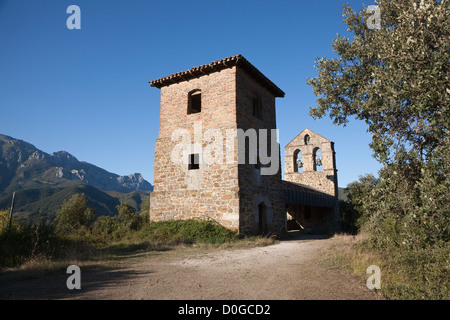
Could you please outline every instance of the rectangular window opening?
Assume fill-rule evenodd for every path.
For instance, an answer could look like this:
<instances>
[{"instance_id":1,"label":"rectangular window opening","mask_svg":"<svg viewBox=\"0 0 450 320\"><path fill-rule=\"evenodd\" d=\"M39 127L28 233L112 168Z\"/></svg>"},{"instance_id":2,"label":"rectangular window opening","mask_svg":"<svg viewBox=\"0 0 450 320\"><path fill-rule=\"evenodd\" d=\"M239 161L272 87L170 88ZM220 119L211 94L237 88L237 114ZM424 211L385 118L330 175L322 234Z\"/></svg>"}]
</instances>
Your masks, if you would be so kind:
<instances>
[{"instance_id":1,"label":"rectangular window opening","mask_svg":"<svg viewBox=\"0 0 450 320\"><path fill-rule=\"evenodd\" d=\"M188 170L198 170L199 168L199 154L190 154L189 157Z\"/></svg>"},{"instance_id":2,"label":"rectangular window opening","mask_svg":"<svg viewBox=\"0 0 450 320\"><path fill-rule=\"evenodd\" d=\"M190 93L189 100L189 107L188 114L200 113L201 111L201 92L198 91L191 94Z\"/></svg>"}]
</instances>

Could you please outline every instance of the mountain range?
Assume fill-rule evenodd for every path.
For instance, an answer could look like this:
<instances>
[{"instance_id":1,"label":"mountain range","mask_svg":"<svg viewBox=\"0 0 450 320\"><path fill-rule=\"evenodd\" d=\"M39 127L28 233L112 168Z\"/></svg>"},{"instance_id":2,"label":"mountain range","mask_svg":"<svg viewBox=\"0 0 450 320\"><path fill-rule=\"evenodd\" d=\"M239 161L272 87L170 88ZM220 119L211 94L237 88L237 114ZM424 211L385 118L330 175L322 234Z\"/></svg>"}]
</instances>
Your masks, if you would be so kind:
<instances>
[{"instance_id":1,"label":"mountain range","mask_svg":"<svg viewBox=\"0 0 450 320\"><path fill-rule=\"evenodd\" d=\"M89 163L81 161L66 151L60 151L49 154L38 149L32 144L0 133L0 210L11 205L11 195L15 190L17 201L14 205L14 210L22 218L28 218L45 217L51 219L56 213L57 208L61 206L63 201L75 193L85 193L88 198L90 205L96 209L99 215L110 215L115 214L115 206L126 199L138 210L142 201L153 190L153 186L138 173L134 173L126 176L120 176Z\"/></svg>"}]
</instances>

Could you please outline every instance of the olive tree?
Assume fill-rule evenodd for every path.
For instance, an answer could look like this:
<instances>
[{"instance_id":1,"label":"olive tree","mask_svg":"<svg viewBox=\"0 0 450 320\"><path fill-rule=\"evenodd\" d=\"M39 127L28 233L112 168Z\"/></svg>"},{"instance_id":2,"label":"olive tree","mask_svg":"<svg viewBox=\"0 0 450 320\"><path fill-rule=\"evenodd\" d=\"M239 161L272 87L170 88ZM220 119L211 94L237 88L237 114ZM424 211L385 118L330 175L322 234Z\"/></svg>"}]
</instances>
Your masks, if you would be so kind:
<instances>
[{"instance_id":1,"label":"olive tree","mask_svg":"<svg viewBox=\"0 0 450 320\"><path fill-rule=\"evenodd\" d=\"M376 11L364 9L357 12L344 5L343 14L344 20L353 36L349 38L338 35L331 45L337 57L329 59L323 58L317 59L315 65L319 75L307 80L317 96L317 106L310 109L310 115L314 118L321 118L328 114L336 125L345 125L352 118L364 121L367 125L367 130L372 136L371 147L375 156L383 165L378 182L356 207L369 224L368 229L383 243L389 243L394 246L405 245L412 247L423 247L427 245L444 245L449 238L450 178L450 141L448 132L450 121L450 76L449 72L450 56L450 19L449 0L379 0ZM379 25L375 29L372 20L374 13L378 14Z\"/></svg>"},{"instance_id":2,"label":"olive tree","mask_svg":"<svg viewBox=\"0 0 450 320\"><path fill-rule=\"evenodd\" d=\"M332 44L333 50L339 57L332 59L321 58L316 60L316 67L319 73L317 77L308 79L317 97L318 106L310 109L310 114L315 118L322 118L327 112L335 124L345 125L351 117L365 121L372 136L371 146L377 159L386 164L407 155L409 159L416 159L421 162L428 160L432 152L447 139L450 120L449 104L450 100L449 72L450 50L450 18L449 1L421 0L381 0L377 2L379 15L380 28L373 28L370 22L374 14L371 10L354 11L348 6L344 6L343 15L349 31L354 34L352 39L338 35Z\"/></svg>"}]
</instances>

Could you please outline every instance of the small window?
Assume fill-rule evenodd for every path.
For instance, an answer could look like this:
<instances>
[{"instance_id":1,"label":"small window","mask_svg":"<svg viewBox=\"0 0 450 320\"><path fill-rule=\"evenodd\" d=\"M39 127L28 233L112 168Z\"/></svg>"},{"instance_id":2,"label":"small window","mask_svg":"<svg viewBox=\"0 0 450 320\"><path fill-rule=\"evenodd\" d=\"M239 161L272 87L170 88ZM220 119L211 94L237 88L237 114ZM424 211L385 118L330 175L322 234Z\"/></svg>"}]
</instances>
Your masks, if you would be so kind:
<instances>
[{"instance_id":1,"label":"small window","mask_svg":"<svg viewBox=\"0 0 450 320\"><path fill-rule=\"evenodd\" d=\"M188 170L198 170L199 168L199 154L190 154L189 157Z\"/></svg>"},{"instance_id":2,"label":"small window","mask_svg":"<svg viewBox=\"0 0 450 320\"><path fill-rule=\"evenodd\" d=\"M188 114L200 113L201 111L201 91L199 90L195 90L190 93L189 92L188 110Z\"/></svg>"},{"instance_id":3,"label":"small window","mask_svg":"<svg viewBox=\"0 0 450 320\"><path fill-rule=\"evenodd\" d=\"M309 145L310 143L310 136L309 135L305 135L304 139L305 143L305 145Z\"/></svg>"},{"instance_id":4,"label":"small window","mask_svg":"<svg viewBox=\"0 0 450 320\"><path fill-rule=\"evenodd\" d=\"M258 117L256 118L262 119L262 106L261 99L258 97L253 97L253 116Z\"/></svg>"}]
</instances>

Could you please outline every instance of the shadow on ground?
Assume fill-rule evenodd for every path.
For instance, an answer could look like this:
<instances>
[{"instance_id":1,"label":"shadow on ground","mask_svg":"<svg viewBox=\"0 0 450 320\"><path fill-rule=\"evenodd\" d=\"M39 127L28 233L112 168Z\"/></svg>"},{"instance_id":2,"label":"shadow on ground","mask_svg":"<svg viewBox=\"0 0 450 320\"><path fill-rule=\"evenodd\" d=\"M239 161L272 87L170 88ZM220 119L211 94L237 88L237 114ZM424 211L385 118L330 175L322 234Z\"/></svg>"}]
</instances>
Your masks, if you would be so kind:
<instances>
[{"instance_id":1,"label":"shadow on ground","mask_svg":"<svg viewBox=\"0 0 450 320\"><path fill-rule=\"evenodd\" d=\"M131 279L134 279L157 272L153 270L134 270L129 268L127 263L123 264L119 261L131 259L133 255L137 256L141 254L147 255L150 253L135 253L143 249L140 245L136 247L122 246L108 248L105 253L114 256L113 260L117 263L113 265L104 262L80 263L81 275L81 289L68 289L66 283L71 274L66 273L67 266L57 269L41 271L37 270L15 270L10 272L6 272L0 275L0 299L5 300L42 300L65 299L79 299L81 296L86 297L87 293L104 290L122 285ZM286 234L279 240L283 242L290 241L317 240L330 238L330 235L320 234L307 234L297 230L286 232ZM165 251L169 248L160 248L156 251L153 251L152 255L159 255L159 251Z\"/></svg>"},{"instance_id":2,"label":"shadow on ground","mask_svg":"<svg viewBox=\"0 0 450 320\"><path fill-rule=\"evenodd\" d=\"M328 234L311 234L305 233L300 230L291 230L286 233L280 240L281 241L288 241L307 240L311 240L328 239L332 236Z\"/></svg>"},{"instance_id":3,"label":"shadow on ground","mask_svg":"<svg viewBox=\"0 0 450 320\"><path fill-rule=\"evenodd\" d=\"M106 289L111 286L116 286L121 282L142 275L153 273L151 270L143 271L135 271L116 266L112 267L96 264L85 264L80 265L81 273L81 289L68 289L66 282L72 274L66 272L65 268L49 271L41 271L19 270L0 275L0 299L5 300L31 300L66 299L77 299L78 294L84 294L90 291Z\"/></svg>"}]
</instances>

